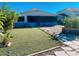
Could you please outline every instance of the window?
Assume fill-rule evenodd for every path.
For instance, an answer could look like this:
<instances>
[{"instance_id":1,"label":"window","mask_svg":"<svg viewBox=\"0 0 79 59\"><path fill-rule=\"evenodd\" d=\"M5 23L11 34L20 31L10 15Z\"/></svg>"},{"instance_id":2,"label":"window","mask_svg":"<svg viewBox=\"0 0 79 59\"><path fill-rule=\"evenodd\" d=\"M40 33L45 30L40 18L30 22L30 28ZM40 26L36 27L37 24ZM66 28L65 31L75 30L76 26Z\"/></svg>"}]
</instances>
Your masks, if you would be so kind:
<instances>
[{"instance_id":1,"label":"window","mask_svg":"<svg viewBox=\"0 0 79 59\"><path fill-rule=\"evenodd\" d=\"M56 22L57 20L58 19L54 16L29 16L27 18L29 23L30 22Z\"/></svg>"},{"instance_id":2,"label":"window","mask_svg":"<svg viewBox=\"0 0 79 59\"><path fill-rule=\"evenodd\" d=\"M24 16L22 16L18 18L18 22L24 22Z\"/></svg>"}]
</instances>

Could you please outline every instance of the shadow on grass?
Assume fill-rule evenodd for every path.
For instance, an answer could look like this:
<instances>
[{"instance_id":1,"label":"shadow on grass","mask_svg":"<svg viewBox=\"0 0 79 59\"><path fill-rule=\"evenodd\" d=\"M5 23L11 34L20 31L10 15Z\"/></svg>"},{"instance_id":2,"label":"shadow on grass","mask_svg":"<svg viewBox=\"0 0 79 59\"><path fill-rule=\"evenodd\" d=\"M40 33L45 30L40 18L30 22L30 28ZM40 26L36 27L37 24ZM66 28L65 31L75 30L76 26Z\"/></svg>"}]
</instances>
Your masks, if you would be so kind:
<instances>
[{"instance_id":1,"label":"shadow on grass","mask_svg":"<svg viewBox=\"0 0 79 59\"><path fill-rule=\"evenodd\" d=\"M48 26L26 26L18 27L14 27L14 29L18 29L23 28L21 29L26 28L35 28L46 27L52 27L57 25L50 25Z\"/></svg>"},{"instance_id":2,"label":"shadow on grass","mask_svg":"<svg viewBox=\"0 0 79 59\"><path fill-rule=\"evenodd\" d=\"M4 46L0 41L0 48L4 48Z\"/></svg>"}]
</instances>

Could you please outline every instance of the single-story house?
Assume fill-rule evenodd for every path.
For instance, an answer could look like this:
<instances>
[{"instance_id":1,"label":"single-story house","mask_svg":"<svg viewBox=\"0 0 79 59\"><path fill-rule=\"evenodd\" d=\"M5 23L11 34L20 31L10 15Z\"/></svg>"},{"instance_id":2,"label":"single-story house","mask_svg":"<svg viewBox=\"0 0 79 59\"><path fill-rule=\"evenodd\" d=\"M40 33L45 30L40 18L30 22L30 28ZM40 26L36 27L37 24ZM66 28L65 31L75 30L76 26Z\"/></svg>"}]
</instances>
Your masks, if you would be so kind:
<instances>
[{"instance_id":1,"label":"single-story house","mask_svg":"<svg viewBox=\"0 0 79 59\"><path fill-rule=\"evenodd\" d=\"M42 11L38 9L34 8L25 12L21 13L21 15L18 20L19 21L15 22L14 26L16 27L20 27L33 26L52 26L57 24L57 18L55 14L53 14L43 11Z\"/></svg>"},{"instance_id":2,"label":"single-story house","mask_svg":"<svg viewBox=\"0 0 79 59\"><path fill-rule=\"evenodd\" d=\"M62 10L57 13L58 23L59 24L63 25L63 21L66 16L68 18L72 18L79 17L79 8L67 8L63 10ZM68 28L64 28L62 32L64 34L72 34L79 35L79 29L75 28L70 28L72 27ZM72 20L73 19L71 19L71 20Z\"/></svg>"},{"instance_id":3,"label":"single-story house","mask_svg":"<svg viewBox=\"0 0 79 59\"><path fill-rule=\"evenodd\" d=\"M79 17L79 9L77 8L67 8L63 10L62 10L57 13L59 19L61 19L65 17L73 18L74 17Z\"/></svg>"},{"instance_id":4,"label":"single-story house","mask_svg":"<svg viewBox=\"0 0 79 59\"><path fill-rule=\"evenodd\" d=\"M57 11L57 16L59 24L64 24L62 23L65 17L70 18L79 17L79 9L77 8L68 8L61 10L58 12Z\"/></svg>"}]
</instances>

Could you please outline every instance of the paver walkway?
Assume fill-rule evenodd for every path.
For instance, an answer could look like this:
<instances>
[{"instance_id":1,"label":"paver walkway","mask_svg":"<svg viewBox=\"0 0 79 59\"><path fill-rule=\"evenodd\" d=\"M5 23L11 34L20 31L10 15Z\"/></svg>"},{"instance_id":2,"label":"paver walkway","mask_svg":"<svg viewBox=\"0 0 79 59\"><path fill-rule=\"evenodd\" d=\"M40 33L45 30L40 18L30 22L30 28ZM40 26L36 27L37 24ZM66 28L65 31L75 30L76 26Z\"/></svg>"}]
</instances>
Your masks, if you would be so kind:
<instances>
[{"instance_id":1,"label":"paver walkway","mask_svg":"<svg viewBox=\"0 0 79 59\"><path fill-rule=\"evenodd\" d=\"M63 43L68 46L66 47L61 47L66 53L67 54L70 56L79 56L79 43L78 45L79 41L79 40L73 40L75 41L65 42Z\"/></svg>"},{"instance_id":2,"label":"paver walkway","mask_svg":"<svg viewBox=\"0 0 79 59\"><path fill-rule=\"evenodd\" d=\"M66 45L68 46L60 47L63 49L64 53L61 52L63 51L54 51L54 52L56 56L60 56L61 55L62 56L66 56L66 54L69 56L79 56L79 43L78 45L79 41L79 40L73 40L75 41L64 42L65 46ZM60 53L61 54L59 54L59 53Z\"/></svg>"},{"instance_id":3,"label":"paver walkway","mask_svg":"<svg viewBox=\"0 0 79 59\"><path fill-rule=\"evenodd\" d=\"M63 28L63 26L59 25L55 25L57 26L47 27L42 27L39 29L43 30L51 35L61 33Z\"/></svg>"},{"instance_id":4,"label":"paver walkway","mask_svg":"<svg viewBox=\"0 0 79 59\"><path fill-rule=\"evenodd\" d=\"M51 51L40 53L40 55L49 56L79 56L79 39L75 39L77 40L63 42L63 44L66 46L61 46L59 49L58 47L56 51L56 49ZM48 33L52 35L55 33L60 33L62 30L62 26L57 26L53 27L46 27L40 28L43 30ZM37 55L39 55L38 53ZM43 55L43 53L44 53L44 54Z\"/></svg>"},{"instance_id":5,"label":"paver walkway","mask_svg":"<svg viewBox=\"0 0 79 59\"><path fill-rule=\"evenodd\" d=\"M78 45L79 40L74 40L75 41L62 42L66 45L61 46L57 48L53 49L50 50L50 49L44 52L43 52L36 54L32 55L35 56L79 56L79 43Z\"/></svg>"},{"instance_id":6,"label":"paver walkway","mask_svg":"<svg viewBox=\"0 0 79 59\"><path fill-rule=\"evenodd\" d=\"M67 56L69 55L64 52L66 51L54 51L55 55L58 56Z\"/></svg>"}]
</instances>

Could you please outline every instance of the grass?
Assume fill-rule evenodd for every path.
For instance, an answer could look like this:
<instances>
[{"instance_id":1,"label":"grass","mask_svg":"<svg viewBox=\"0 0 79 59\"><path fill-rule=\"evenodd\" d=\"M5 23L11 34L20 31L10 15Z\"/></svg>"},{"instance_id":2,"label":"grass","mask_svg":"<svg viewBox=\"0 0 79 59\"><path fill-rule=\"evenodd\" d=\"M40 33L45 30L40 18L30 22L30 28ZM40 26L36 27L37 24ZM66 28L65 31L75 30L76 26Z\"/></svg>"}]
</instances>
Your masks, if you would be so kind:
<instances>
[{"instance_id":1,"label":"grass","mask_svg":"<svg viewBox=\"0 0 79 59\"><path fill-rule=\"evenodd\" d=\"M60 44L62 44L57 41L51 39L51 36L42 31L38 28L26 28L22 29L13 29L11 32L11 33L14 37L12 41L12 46L7 48L0 48L0 55L9 55L14 56L12 55L18 56L22 56L34 53L40 51L53 47L60 45ZM0 39L0 41L1 41L1 40Z\"/></svg>"}]
</instances>

